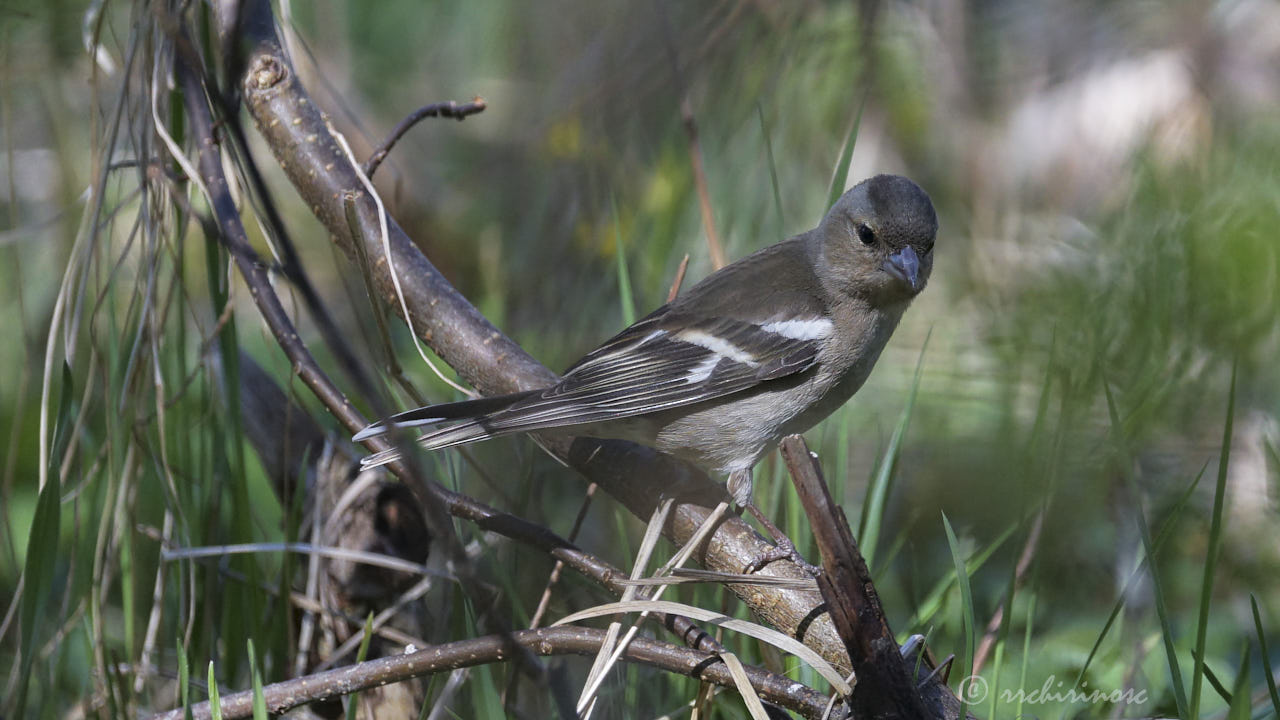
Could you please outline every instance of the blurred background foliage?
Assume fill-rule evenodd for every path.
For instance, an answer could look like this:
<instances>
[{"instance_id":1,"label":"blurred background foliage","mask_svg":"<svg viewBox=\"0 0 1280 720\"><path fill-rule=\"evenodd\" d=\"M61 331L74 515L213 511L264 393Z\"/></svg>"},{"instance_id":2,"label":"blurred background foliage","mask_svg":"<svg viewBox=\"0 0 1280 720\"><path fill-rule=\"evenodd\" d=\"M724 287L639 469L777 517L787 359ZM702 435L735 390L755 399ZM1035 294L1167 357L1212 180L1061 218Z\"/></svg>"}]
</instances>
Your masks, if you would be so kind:
<instances>
[{"instance_id":1,"label":"blurred background foliage","mask_svg":"<svg viewBox=\"0 0 1280 720\"><path fill-rule=\"evenodd\" d=\"M927 633L935 653L967 655L961 619L971 610L981 630L1004 598L1038 511L1044 526L984 677L999 689L1085 681L1087 689L1145 689L1146 704L979 703L981 717L1149 717L1180 713L1164 639L1174 643L1182 680L1189 688L1206 564L1213 569L1205 661L1230 690L1243 677L1253 718L1273 713L1264 675L1277 659L1261 654L1251 595L1265 631L1280 626L1277 417L1280 412L1280 6L1266 0L813 2L726 0L705 2L319 2L278 8L304 82L363 157L401 117L425 102L483 96L489 110L464 122L428 121L399 144L377 178L391 213L465 295L542 362L557 370L663 300L686 252L690 284L711 271L681 102L692 112L715 227L732 259L816 224L844 144L854 142L848 185L878 171L908 174L931 193L941 217L935 274L856 400L809 434L871 557L895 631ZM130 4L13 0L2 12L0 227L0 379L0 508L1 696L11 697L21 671L15 606L38 497L40 392L55 300L93 199L114 211L84 273L52 366L50 413L62 397L82 416L63 488L60 538L31 690L47 717L124 712L103 698L98 652L123 676L141 650L159 552L151 532L176 508L192 545L289 538L289 522L227 408L204 338L218 317L226 267L209 262L199 230L151 265L131 224L156 210L128 174L112 175L100 199L84 193L123 151L102 146L123 81L150 71L124 69L134 30ZM487 482L449 453L432 459L447 484L567 533L582 487L522 438L475 448ZM288 675L288 644L248 590L239 615L211 577L200 633L184 639L171 609L153 663L171 677L180 640L196 669L215 659L230 686L247 687L243 638L255 638L268 680ZM312 277L371 369L382 363L360 279L277 171L268 174ZM536 605L550 563L497 542L481 558L488 574L502 577L517 623ZM690 686L633 668L608 687L614 716L645 716L682 704ZM592 511L582 545L623 566L642 526L606 500ZM239 287L233 323L239 344L288 385L288 367ZM131 375L129 347L146 335L170 390L193 376L189 392L157 420L155 388ZM149 272L180 280L183 307L158 327L144 328L137 302ZM767 461L757 486L803 547L807 536L776 458ZM1210 529L1233 364L1238 370L1222 533ZM396 352L433 401L455 397L416 360L406 330L396 327ZM1127 581L1143 554L1139 517L1166 538L1156 559L1159 582ZM290 562L267 554L235 566L253 578L278 578ZM969 564L974 606L962 605L951 551L988 560ZM555 603L563 611L600 601L599 593L572 579ZM148 688L129 707L168 708L174 697ZM492 686L478 680L466 713L483 716ZM864 500L878 477L888 502L869 517ZM1227 701L1206 688L1203 714L1223 717ZM330 368L330 356L302 316L310 346ZM941 513L958 529L961 547L949 549ZM721 702L717 713L741 717L741 706Z\"/></svg>"}]
</instances>

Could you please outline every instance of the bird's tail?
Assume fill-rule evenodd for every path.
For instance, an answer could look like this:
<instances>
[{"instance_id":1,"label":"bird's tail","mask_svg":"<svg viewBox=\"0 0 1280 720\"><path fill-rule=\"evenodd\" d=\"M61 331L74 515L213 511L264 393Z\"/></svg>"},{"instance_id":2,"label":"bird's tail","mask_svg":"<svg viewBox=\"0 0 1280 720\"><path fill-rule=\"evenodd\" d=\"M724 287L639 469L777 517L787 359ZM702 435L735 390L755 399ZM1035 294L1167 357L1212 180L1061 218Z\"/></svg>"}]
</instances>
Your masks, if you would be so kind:
<instances>
[{"instance_id":1,"label":"bird's tail","mask_svg":"<svg viewBox=\"0 0 1280 720\"><path fill-rule=\"evenodd\" d=\"M357 442L373 437L385 434L395 427L406 428L452 423L424 434L415 440L427 450L435 450L482 440L519 431L519 429L489 428L487 420L493 415L541 391L535 390L506 395L428 406L397 414L384 421L375 422L354 435L353 440ZM361 461L362 470L387 464L400 458L403 454L397 447L364 457Z\"/></svg>"}]
</instances>

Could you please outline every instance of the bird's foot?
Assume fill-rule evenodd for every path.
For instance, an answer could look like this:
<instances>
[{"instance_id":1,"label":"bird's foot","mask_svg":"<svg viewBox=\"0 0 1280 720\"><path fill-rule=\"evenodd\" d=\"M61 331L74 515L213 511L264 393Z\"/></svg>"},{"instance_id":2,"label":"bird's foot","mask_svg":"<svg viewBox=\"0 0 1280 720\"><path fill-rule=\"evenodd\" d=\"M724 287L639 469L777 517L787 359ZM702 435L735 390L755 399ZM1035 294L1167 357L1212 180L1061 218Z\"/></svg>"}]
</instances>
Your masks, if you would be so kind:
<instances>
[{"instance_id":1,"label":"bird's foot","mask_svg":"<svg viewBox=\"0 0 1280 720\"><path fill-rule=\"evenodd\" d=\"M793 542L788 537L775 538L775 547L761 554L746 567L744 574L752 574L773 562L779 560L789 560L814 577L821 574L823 569L808 562L797 550Z\"/></svg>"},{"instance_id":2,"label":"bird's foot","mask_svg":"<svg viewBox=\"0 0 1280 720\"><path fill-rule=\"evenodd\" d=\"M821 568L810 563L798 552L793 541L753 504L745 506L752 514L768 531L773 538L776 547L763 553L749 564L744 571L745 574L753 574L767 565L777 560L789 560L803 569L813 577L817 577L822 572Z\"/></svg>"}]
</instances>

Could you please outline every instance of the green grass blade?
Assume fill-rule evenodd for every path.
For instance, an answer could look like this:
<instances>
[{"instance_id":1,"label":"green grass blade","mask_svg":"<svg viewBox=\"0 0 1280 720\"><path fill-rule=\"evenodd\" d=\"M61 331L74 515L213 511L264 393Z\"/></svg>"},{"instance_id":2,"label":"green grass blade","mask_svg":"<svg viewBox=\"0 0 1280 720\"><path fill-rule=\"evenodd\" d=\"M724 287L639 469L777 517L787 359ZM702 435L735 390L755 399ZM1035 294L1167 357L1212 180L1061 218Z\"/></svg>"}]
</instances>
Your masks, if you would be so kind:
<instances>
[{"instance_id":1,"label":"green grass blade","mask_svg":"<svg viewBox=\"0 0 1280 720\"><path fill-rule=\"evenodd\" d=\"M610 206L613 218L615 237L616 273L617 271L621 307L624 324L628 326L634 323L636 319L635 305L629 275L628 263L621 233L620 220L616 206L616 201L611 193L610 198Z\"/></svg>"},{"instance_id":2,"label":"green grass blade","mask_svg":"<svg viewBox=\"0 0 1280 720\"><path fill-rule=\"evenodd\" d=\"M240 349L236 319L233 313L217 335L217 349L221 358L224 382L216 392L222 394L221 421L209 425L209 441L212 446L211 488L214 493L226 492L231 508L230 536L249 543L254 537L254 512L245 478L246 468L244 428L240 403ZM240 639L258 636L258 626L264 616L260 604L261 598L257 592L233 593L220 602L218 612L222 615L223 639L232 647L239 646ZM229 257L218 243L210 241L206 243L206 270L213 307L222 309L230 296L227 275L219 269L225 267ZM232 558L231 567L247 576L250 588L259 586L260 573L256 559L252 556ZM223 659L223 671L229 679L239 677L241 655L229 651Z\"/></svg>"},{"instance_id":3,"label":"green grass blade","mask_svg":"<svg viewBox=\"0 0 1280 720\"><path fill-rule=\"evenodd\" d=\"M1101 631L1096 639L1077 676L1073 687L1079 688L1084 676L1125 604L1125 600L1132 585L1153 558L1144 554L1144 556L1130 574L1122 588ZM1172 533L1176 520L1202 478L1208 465L1205 465L1174 504L1168 518L1162 526L1152 546L1152 552L1159 552L1164 543Z\"/></svg>"},{"instance_id":4,"label":"green grass blade","mask_svg":"<svg viewBox=\"0 0 1280 720\"><path fill-rule=\"evenodd\" d=\"M837 435L835 466L836 470L835 476L837 480L830 489L833 495L833 499L837 505L844 506L846 485L848 481L850 462L850 444L849 440L851 433L851 414L847 407L839 415Z\"/></svg>"},{"instance_id":5,"label":"green grass blade","mask_svg":"<svg viewBox=\"0 0 1280 720\"><path fill-rule=\"evenodd\" d=\"M56 468L50 475L44 489L40 492L30 532L23 574L25 586L21 603L20 625L21 637L20 676L16 707L20 712L25 711L27 694L33 665L40 648L39 628L52 588L54 576L59 566L58 551L60 516L60 483ZM58 456L54 455L50 462L56 466Z\"/></svg>"},{"instance_id":6,"label":"green grass blade","mask_svg":"<svg viewBox=\"0 0 1280 720\"><path fill-rule=\"evenodd\" d=\"M268 720L268 716L263 692L261 672L258 666L253 640L249 638L247 642L253 696L252 703L254 720Z\"/></svg>"},{"instance_id":7,"label":"green grass blade","mask_svg":"<svg viewBox=\"0 0 1280 720\"><path fill-rule=\"evenodd\" d=\"M937 582L923 601L916 612L905 626L908 630L919 627L922 623L930 621L942 606L945 597L957 579L956 575L950 574ZM985 563L1012 535L1020 523L1012 523L994 540L982 551L970 557L965 566L967 574L971 576L981 569Z\"/></svg>"},{"instance_id":8,"label":"green grass blade","mask_svg":"<svg viewBox=\"0 0 1280 720\"><path fill-rule=\"evenodd\" d=\"M1280 467L1280 450L1277 450L1276 446L1269 439L1264 441L1264 447L1272 462L1275 466Z\"/></svg>"},{"instance_id":9,"label":"green grass blade","mask_svg":"<svg viewBox=\"0 0 1280 720\"><path fill-rule=\"evenodd\" d=\"M1162 639L1179 717L1190 718L1188 701L1174 642L1174 636L1160 575L1154 563L1148 563L1148 569L1152 582L1152 592L1161 628ZM1138 490L1128 459L1129 455L1116 405L1108 384L1104 378L1102 385L1107 404L1113 437L1119 453L1122 474L1127 484L1136 494ZM1154 547L1143 509L1140 505L1135 509L1145 558L1154 558Z\"/></svg>"},{"instance_id":10,"label":"green grass blade","mask_svg":"<svg viewBox=\"0 0 1280 720\"><path fill-rule=\"evenodd\" d=\"M843 193L847 181L851 158L854 148L866 102L866 94L858 104L858 108L845 141L836 167L833 173L828 192L828 200L825 209L830 209Z\"/></svg>"},{"instance_id":11,"label":"green grass blade","mask_svg":"<svg viewBox=\"0 0 1280 720\"><path fill-rule=\"evenodd\" d=\"M132 542L132 534L126 532L120 539L117 551L121 580L120 587L120 594L123 619L123 627L125 652L131 656L136 654L136 637L135 618L137 614L135 591L136 580L135 575L135 566Z\"/></svg>"},{"instance_id":12,"label":"green grass blade","mask_svg":"<svg viewBox=\"0 0 1280 720\"><path fill-rule=\"evenodd\" d=\"M959 542L946 515L942 512L942 518L955 569L961 595L961 606L965 645L961 653L957 653L957 669L959 677L966 678L970 675L972 655L976 647L976 621L970 584L965 561L961 558ZM958 716L963 718L966 714L966 699L962 693L960 710Z\"/></svg>"},{"instance_id":13,"label":"green grass blade","mask_svg":"<svg viewBox=\"0 0 1280 720\"><path fill-rule=\"evenodd\" d=\"M416 720L427 720L430 711L432 707L432 703L423 701L420 705L419 713ZM429 679L428 689L424 697L429 698L434 697L434 682L437 676L433 675Z\"/></svg>"},{"instance_id":14,"label":"green grass blade","mask_svg":"<svg viewBox=\"0 0 1280 720\"><path fill-rule=\"evenodd\" d=\"M1161 628L1161 633L1175 697L1180 717L1189 718L1186 692L1177 657L1173 631L1160 574L1154 564L1148 563L1148 569L1153 585L1152 591ZM1145 514L1139 507L1137 514L1144 552L1147 557L1152 557L1154 552L1149 530L1145 518Z\"/></svg>"},{"instance_id":15,"label":"green grass blade","mask_svg":"<svg viewBox=\"0 0 1280 720\"><path fill-rule=\"evenodd\" d=\"M930 626L923 635L924 639L922 644L921 651L916 654L915 662L912 670L911 677L916 678L921 677L920 672L926 654L923 650L929 646L929 641L934 630L934 626Z\"/></svg>"},{"instance_id":16,"label":"green grass blade","mask_svg":"<svg viewBox=\"0 0 1280 720\"><path fill-rule=\"evenodd\" d=\"M1206 552L1196 633L1194 670L1189 708L1189 717L1199 717L1199 707L1202 688L1201 672L1203 665L1211 600L1217 561L1221 552L1223 528L1222 517L1232 435L1237 373L1237 367L1233 364L1228 400L1227 412L1210 526L1208 547Z\"/></svg>"},{"instance_id":17,"label":"green grass blade","mask_svg":"<svg viewBox=\"0 0 1280 720\"><path fill-rule=\"evenodd\" d=\"M371 610L366 618L363 630L363 634L356 658L357 663L363 662L367 657L368 651L373 634L373 626L374 614ZM355 720L357 713L359 693L352 693L347 699L346 715L346 720Z\"/></svg>"},{"instance_id":18,"label":"green grass blade","mask_svg":"<svg viewBox=\"0 0 1280 720\"><path fill-rule=\"evenodd\" d=\"M1251 701L1249 684L1251 645L1246 640L1235 682L1228 698L1228 711L1225 720L1251 720Z\"/></svg>"},{"instance_id":19,"label":"green grass blade","mask_svg":"<svg viewBox=\"0 0 1280 720\"><path fill-rule=\"evenodd\" d=\"M912 384L907 401L867 493L867 499L864 504L858 535L861 548L868 567L874 574L876 552L882 525L885 506L891 489L894 472L901 450L903 440L911 419L922 375L923 361L931 333L931 329L921 348Z\"/></svg>"},{"instance_id":20,"label":"green grass blade","mask_svg":"<svg viewBox=\"0 0 1280 720\"><path fill-rule=\"evenodd\" d=\"M1208 681L1210 686L1229 707L1232 705L1233 699L1232 691L1228 690L1224 684L1208 664L1207 661L1202 664L1203 670L1203 678Z\"/></svg>"},{"instance_id":21,"label":"green grass blade","mask_svg":"<svg viewBox=\"0 0 1280 720\"><path fill-rule=\"evenodd\" d=\"M501 696L501 689L494 675L494 668L490 665L484 665L475 668L472 677L474 681L470 685L472 692L472 701L477 709L476 717L494 718L505 717L506 713L500 701Z\"/></svg>"},{"instance_id":22,"label":"green grass blade","mask_svg":"<svg viewBox=\"0 0 1280 720\"><path fill-rule=\"evenodd\" d=\"M177 644L177 653L180 697L183 710L183 717L187 720L191 720L192 717L190 695L190 673L189 660L185 649L179 640Z\"/></svg>"},{"instance_id":23,"label":"green grass blade","mask_svg":"<svg viewBox=\"0 0 1280 720\"><path fill-rule=\"evenodd\" d=\"M783 237L785 225L780 194L780 190L770 135L765 119L761 103L757 101L756 106L760 127L764 142L769 169L775 207L778 229L775 234L779 239Z\"/></svg>"},{"instance_id":24,"label":"green grass blade","mask_svg":"<svg viewBox=\"0 0 1280 720\"><path fill-rule=\"evenodd\" d=\"M1023 649L1020 668L1018 687L1023 688L1027 687L1027 679L1029 664L1029 660L1031 656L1031 643L1035 613L1036 602L1039 594L1032 592L1029 596L1025 626ZM1018 718L1026 717L1023 713L1023 705L1026 695L1020 692L1017 696L1017 703L1014 716Z\"/></svg>"},{"instance_id":25,"label":"green grass blade","mask_svg":"<svg viewBox=\"0 0 1280 720\"><path fill-rule=\"evenodd\" d=\"M24 586L20 603L19 628L21 635L21 652L19 660L19 682L14 706L19 714L25 712L33 665L40 648L39 630L47 607L55 576L60 566L59 551L61 516L61 492L59 464L69 442L74 419L72 407L73 381L69 366L62 366L60 395L55 422L54 437L49 458L48 480L39 493L30 529L22 577Z\"/></svg>"},{"instance_id":26,"label":"green grass blade","mask_svg":"<svg viewBox=\"0 0 1280 720\"><path fill-rule=\"evenodd\" d=\"M997 717L996 703L1001 691L1000 683L1009 641L1009 636L1013 623L1013 612L1019 589L1018 561L1009 566L1009 574L1003 602L1003 611L994 646L994 658L991 665L991 672L989 716L993 718ZM1054 379L1053 371L1056 346L1056 331L1051 335L1048 353L1050 360L1046 365L1040 388L1033 424L1020 461L1028 474L1039 471L1041 459L1040 451L1045 433ZM1048 511L1048 494L1041 501L1039 511L1026 516L1019 527L1031 523L1023 543L1024 549L1029 542L1036 523L1042 523ZM1051 481L1058 462L1063 430L1060 425L1053 439L1053 454L1048 460ZM1035 554L1026 571L1034 573L1039 561L1039 554ZM1025 677L1028 662L1025 651L1020 666L1020 673ZM1018 502L1025 512L1026 500L1020 495Z\"/></svg>"},{"instance_id":27,"label":"green grass blade","mask_svg":"<svg viewBox=\"0 0 1280 720\"><path fill-rule=\"evenodd\" d=\"M996 700L1000 694L1000 679L1009 632L1012 622L1012 612L1018 589L1018 562L1011 564L1002 607L1001 619L996 635L993 661L991 666L990 709L988 714L991 718L996 718ZM1031 533L1035 532L1034 523L1043 522L1043 515L1032 517L1024 543L1024 548L1031 537ZM1032 563L1037 559L1033 556ZM1019 528L1025 523L1019 523Z\"/></svg>"},{"instance_id":28,"label":"green grass blade","mask_svg":"<svg viewBox=\"0 0 1280 720\"><path fill-rule=\"evenodd\" d=\"M872 581L876 583L883 582L891 573L893 564L911 539L915 526L913 522L909 521L902 524L897 533L884 552L880 554L877 570L872 573Z\"/></svg>"},{"instance_id":29,"label":"green grass blade","mask_svg":"<svg viewBox=\"0 0 1280 720\"><path fill-rule=\"evenodd\" d=\"M211 712L211 720L222 720L223 716L220 704L220 698L215 674L214 663L210 661L208 669L208 686L209 700Z\"/></svg>"},{"instance_id":30,"label":"green grass blade","mask_svg":"<svg viewBox=\"0 0 1280 720\"><path fill-rule=\"evenodd\" d=\"M1263 630L1260 612L1256 598L1251 592L1250 596L1252 613L1266 680L1275 715L1280 719L1280 693L1278 693L1274 677L1274 671L1271 664L1269 652Z\"/></svg>"}]
</instances>

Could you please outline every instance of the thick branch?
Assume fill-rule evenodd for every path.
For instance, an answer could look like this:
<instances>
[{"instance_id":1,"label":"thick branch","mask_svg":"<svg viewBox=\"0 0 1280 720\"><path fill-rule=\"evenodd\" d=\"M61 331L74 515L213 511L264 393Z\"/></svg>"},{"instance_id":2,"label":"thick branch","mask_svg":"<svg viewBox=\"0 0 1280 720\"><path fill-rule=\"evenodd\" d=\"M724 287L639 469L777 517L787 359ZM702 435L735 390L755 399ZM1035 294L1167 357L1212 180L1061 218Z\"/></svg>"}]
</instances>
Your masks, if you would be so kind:
<instances>
[{"instance_id":1,"label":"thick branch","mask_svg":"<svg viewBox=\"0 0 1280 720\"><path fill-rule=\"evenodd\" d=\"M241 28L248 51L243 89L246 105L266 141L314 214L323 222L343 251L356 258L355 242L364 242L378 291L391 306L399 308L383 248L376 206L363 190L363 184L282 53L271 22L269 5L263 0L247 0ZM399 276L413 327L434 351L484 394L497 394L548 386L556 377L487 321L432 265L392 219L388 218L390 258ZM637 516L647 518L661 493L677 495L683 499L665 533L677 544L688 539L723 495L723 488L691 468L650 449L624 442L545 437L542 442L555 454L624 503ZM800 638L839 667L849 668L849 661L827 618L819 610L820 598L817 592L736 586L731 587L763 620ZM709 569L736 572L770 547L744 521L730 517L713 537L699 559ZM800 567L778 561L764 570L766 574L799 578L808 577ZM360 232L352 234L342 198L354 197Z\"/></svg>"},{"instance_id":2,"label":"thick branch","mask_svg":"<svg viewBox=\"0 0 1280 720\"><path fill-rule=\"evenodd\" d=\"M513 650L502 636L491 635L431 647L411 654L383 658L265 686L262 693L269 713L281 713L307 703L332 698L415 677L509 660ZM728 669L715 655L646 638L636 638L628 647L623 659L692 677L724 687L735 687ZM509 638L523 648L541 656L564 655L594 655L598 650L606 632L593 628L565 626L513 632ZM787 678L757 667L746 666L747 675L762 699L810 718L822 718L828 702L827 696ZM220 700L222 716L229 719L252 717L252 690L223 696ZM208 702L191 707L192 717L201 720L212 717ZM181 720L185 715L180 708L154 716L155 720Z\"/></svg>"},{"instance_id":3,"label":"thick branch","mask_svg":"<svg viewBox=\"0 0 1280 720\"><path fill-rule=\"evenodd\" d=\"M857 679L853 697L853 708L858 717L899 718L914 720L953 718L959 715L959 702L942 683L929 682L918 688L893 636L864 559L858 549L841 508L832 501L818 463L800 436L792 435L783 440L781 450L811 525L822 556L823 573L818 577L818 583L838 633L849 651Z\"/></svg>"}]
</instances>

